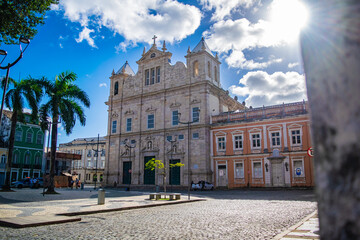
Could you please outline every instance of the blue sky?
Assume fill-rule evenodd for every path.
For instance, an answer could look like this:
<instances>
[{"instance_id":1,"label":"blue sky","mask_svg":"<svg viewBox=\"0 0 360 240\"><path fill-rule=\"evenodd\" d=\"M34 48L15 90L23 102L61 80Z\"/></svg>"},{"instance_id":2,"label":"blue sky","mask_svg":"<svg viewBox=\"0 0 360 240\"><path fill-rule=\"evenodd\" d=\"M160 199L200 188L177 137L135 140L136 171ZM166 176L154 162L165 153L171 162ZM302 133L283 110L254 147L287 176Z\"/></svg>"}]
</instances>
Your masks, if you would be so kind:
<instances>
[{"instance_id":1,"label":"blue sky","mask_svg":"<svg viewBox=\"0 0 360 240\"><path fill-rule=\"evenodd\" d=\"M21 61L11 69L10 76L15 79L24 78L30 75L34 77L46 77L51 80L57 75L66 70L74 71L78 76L77 84L86 91L91 100L91 109L86 109L87 123L83 128L77 123L71 135L67 137L61 125L59 129L58 143L62 143L70 141L76 138L102 136L107 135L107 107L104 103L109 97L109 78L113 69L117 71L127 60L135 72L137 71L136 61L140 59L144 47L150 49L153 35L157 36L157 45L161 49L162 41L166 41L168 51L173 52L172 65L178 61L185 62L184 57L189 46L192 50L203 36L212 51L219 53L221 63L221 86L233 96L238 96L240 102L245 101L248 106L260 106L307 100L303 71L297 39L300 26L304 24L306 12L302 10L302 5L296 0L202 0L195 1L181 0L60 0L60 4L54 7L49 11L44 25L38 27L38 33L31 42ZM8 51L8 56L3 65L17 57L19 52L18 46L1 45L0 48ZM0 72L1 77L6 72Z\"/></svg>"}]
</instances>

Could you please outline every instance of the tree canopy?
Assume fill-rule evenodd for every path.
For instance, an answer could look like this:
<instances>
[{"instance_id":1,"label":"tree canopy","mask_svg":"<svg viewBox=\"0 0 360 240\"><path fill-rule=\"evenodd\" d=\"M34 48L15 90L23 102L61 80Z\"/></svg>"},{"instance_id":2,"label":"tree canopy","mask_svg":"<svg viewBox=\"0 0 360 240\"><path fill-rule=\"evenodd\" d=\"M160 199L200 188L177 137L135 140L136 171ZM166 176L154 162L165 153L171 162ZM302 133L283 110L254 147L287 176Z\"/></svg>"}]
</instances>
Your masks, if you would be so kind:
<instances>
[{"instance_id":1,"label":"tree canopy","mask_svg":"<svg viewBox=\"0 0 360 240\"><path fill-rule=\"evenodd\" d=\"M156 169L164 169L165 167L164 163L160 160L156 160L155 158L151 158L145 165L145 169L148 169L152 171ZM181 167L185 165L181 163L179 163L171 164L170 162L169 167L170 168L177 167ZM165 173L166 175L166 170Z\"/></svg>"},{"instance_id":2,"label":"tree canopy","mask_svg":"<svg viewBox=\"0 0 360 240\"><path fill-rule=\"evenodd\" d=\"M50 8L51 4L58 4L58 0L0 0L0 46L2 43L9 44L13 44L17 43L18 39L22 36L26 38L31 39L36 35L37 31L36 26L39 24L44 24L44 18L46 13Z\"/></svg>"}]
</instances>

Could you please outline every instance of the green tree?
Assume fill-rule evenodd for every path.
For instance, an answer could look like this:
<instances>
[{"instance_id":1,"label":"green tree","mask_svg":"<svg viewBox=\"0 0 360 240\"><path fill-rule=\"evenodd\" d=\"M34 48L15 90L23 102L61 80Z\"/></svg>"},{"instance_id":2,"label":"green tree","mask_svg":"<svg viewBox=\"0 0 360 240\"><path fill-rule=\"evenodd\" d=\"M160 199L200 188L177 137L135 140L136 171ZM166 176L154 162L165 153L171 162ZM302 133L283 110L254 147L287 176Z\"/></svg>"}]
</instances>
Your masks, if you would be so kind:
<instances>
[{"instance_id":1,"label":"green tree","mask_svg":"<svg viewBox=\"0 0 360 240\"><path fill-rule=\"evenodd\" d=\"M40 85L44 87L44 91L48 98L47 102L40 107L40 114L41 124L43 129L47 129L48 127L50 117L52 118L51 135L50 173L50 184L46 193L55 193L54 186L55 163L58 129L58 123L61 121L65 129L66 134L70 134L75 124L77 119L79 120L81 125L84 126L86 122L86 118L81 104L87 107L90 107L90 101L86 93L73 83L78 76L72 72L64 72L57 76L56 75L55 81L50 81L44 78L39 81Z\"/></svg>"},{"instance_id":2,"label":"green tree","mask_svg":"<svg viewBox=\"0 0 360 240\"><path fill-rule=\"evenodd\" d=\"M25 122L25 115L23 111L26 101L30 107L32 111L31 115L31 119L34 123L38 118L38 106L42 95L42 91L40 87L31 78L17 82L10 78L9 79L9 83L14 86L9 89L5 97L5 103L8 108L12 110L11 123L11 127L9 139L8 155L8 159L6 165L6 180L4 186L1 188L4 190L10 190L10 172L13 154L16 126L16 122ZM2 87L4 87L5 82L5 78L2 82Z\"/></svg>"},{"instance_id":3,"label":"green tree","mask_svg":"<svg viewBox=\"0 0 360 240\"><path fill-rule=\"evenodd\" d=\"M152 171L156 169L162 169L163 171L158 174L161 174L163 177L164 191L166 194L166 183L167 169L164 164L161 160L156 160L155 158L151 158L145 165L145 169L148 169ZM179 162L174 164L169 163L169 168L177 167L181 167L185 165Z\"/></svg>"},{"instance_id":4,"label":"green tree","mask_svg":"<svg viewBox=\"0 0 360 240\"><path fill-rule=\"evenodd\" d=\"M22 36L26 38L31 39L36 35L37 31L36 26L39 24L44 24L44 18L47 11L50 10L50 4L58 4L58 0L0 0L0 32L1 36L0 41L0 46L2 42L6 44L13 44L17 43L18 39Z\"/></svg>"}]
</instances>

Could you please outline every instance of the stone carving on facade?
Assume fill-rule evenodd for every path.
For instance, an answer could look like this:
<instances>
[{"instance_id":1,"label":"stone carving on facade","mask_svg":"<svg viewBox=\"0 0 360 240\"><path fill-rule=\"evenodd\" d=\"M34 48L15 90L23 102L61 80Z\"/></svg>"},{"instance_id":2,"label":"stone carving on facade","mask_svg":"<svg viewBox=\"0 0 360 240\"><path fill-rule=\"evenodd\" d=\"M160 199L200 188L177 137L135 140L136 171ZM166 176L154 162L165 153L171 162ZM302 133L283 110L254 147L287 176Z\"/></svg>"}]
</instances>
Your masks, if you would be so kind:
<instances>
[{"instance_id":1,"label":"stone carving on facade","mask_svg":"<svg viewBox=\"0 0 360 240\"><path fill-rule=\"evenodd\" d=\"M112 115L113 119L114 118L120 117L119 116L117 112L113 112Z\"/></svg>"},{"instance_id":2,"label":"stone carving on facade","mask_svg":"<svg viewBox=\"0 0 360 240\"><path fill-rule=\"evenodd\" d=\"M155 112L157 109L152 106L151 106L145 110L147 111L145 112Z\"/></svg>"},{"instance_id":3,"label":"stone carving on facade","mask_svg":"<svg viewBox=\"0 0 360 240\"><path fill-rule=\"evenodd\" d=\"M143 141L142 152L156 152L154 151L158 152L159 150L159 144L154 137L149 136L145 138L145 141Z\"/></svg>"},{"instance_id":4,"label":"stone carving on facade","mask_svg":"<svg viewBox=\"0 0 360 240\"><path fill-rule=\"evenodd\" d=\"M134 111L129 108L129 109L125 111L125 115L133 115L134 113Z\"/></svg>"},{"instance_id":5,"label":"stone carving on facade","mask_svg":"<svg viewBox=\"0 0 360 240\"><path fill-rule=\"evenodd\" d=\"M193 99L190 104L194 104L201 103L201 100L195 99Z\"/></svg>"},{"instance_id":6,"label":"stone carving on facade","mask_svg":"<svg viewBox=\"0 0 360 240\"><path fill-rule=\"evenodd\" d=\"M127 146L122 146L121 149L121 156L124 157L129 157L130 155L130 148L125 147Z\"/></svg>"},{"instance_id":7,"label":"stone carving on facade","mask_svg":"<svg viewBox=\"0 0 360 240\"><path fill-rule=\"evenodd\" d=\"M175 102L171 104L170 107L171 108L179 108L181 105L181 103Z\"/></svg>"},{"instance_id":8,"label":"stone carving on facade","mask_svg":"<svg viewBox=\"0 0 360 240\"><path fill-rule=\"evenodd\" d=\"M184 148L178 143L174 143L173 145L168 148L167 149L167 154L170 155L184 155L185 153Z\"/></svg>"}]
</instances>

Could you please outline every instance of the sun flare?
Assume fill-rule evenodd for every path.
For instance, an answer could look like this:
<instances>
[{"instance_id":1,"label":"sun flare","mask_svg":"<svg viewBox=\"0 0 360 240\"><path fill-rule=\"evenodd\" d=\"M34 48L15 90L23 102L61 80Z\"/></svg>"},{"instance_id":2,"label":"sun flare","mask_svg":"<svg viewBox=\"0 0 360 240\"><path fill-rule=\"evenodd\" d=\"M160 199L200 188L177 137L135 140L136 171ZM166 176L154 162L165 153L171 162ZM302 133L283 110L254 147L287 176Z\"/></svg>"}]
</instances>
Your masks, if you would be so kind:
<instances>
[{"instance_id":1,"label":"sun flare","mask_svg":"<svg viewBox=\"0 0 360 240\"><path fill-rule=\"evenodd\" d=\"M274 34L278 34L283 39L290 42L297 38L302 28L306 25L308 18L308 11L303 3L299 0L275 0L271 6L271 22L273 25L275 30Z\"/></svg>"}]
</instances>

